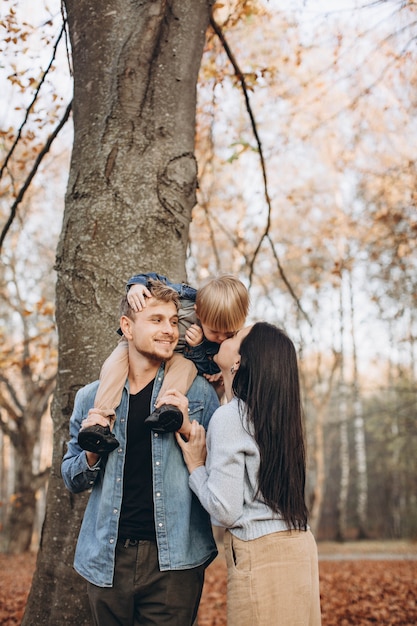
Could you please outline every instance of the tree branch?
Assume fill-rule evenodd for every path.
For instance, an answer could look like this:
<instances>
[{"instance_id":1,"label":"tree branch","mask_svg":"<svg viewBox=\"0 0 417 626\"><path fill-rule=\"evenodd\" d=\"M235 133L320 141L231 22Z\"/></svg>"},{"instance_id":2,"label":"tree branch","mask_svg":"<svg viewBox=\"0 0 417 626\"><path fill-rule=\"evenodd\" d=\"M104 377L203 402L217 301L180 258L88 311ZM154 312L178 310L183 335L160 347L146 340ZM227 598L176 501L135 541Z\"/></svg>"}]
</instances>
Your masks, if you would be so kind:
<instances>
[{"instance_id":1,"label":"tree branch","mask_svg":"<svg viewBox=\"0 0 417 626\"><path fill-rule=\"evenodd\" d=\"M52 133L49 137L42 150L40 151L31 171L19 192L17 197L11 208L9 217L0 235L0 252L6 236L12 224L17 212L17 208L23 199L25 193L29 187L41 163L43 158L48 152L54 140L69 118L72 106L72 102L70 102L65 112L63 117Z\"/></svg>"},{"instance_id":2,"label":"tree branch","mask_svg":"<svg viewBox=\"0 0 417 626\"><path fill-rule=\"evenodd\" d=\"M266 168L261 141L258 132L256 123L250 102L249 95L244 75L239 66L234 56L220 27L211 15L210 23L214 31L219 38L228 57L234 69L236 76L240 83L245 100L247 110L256 142L259 155L264 186L264 195L268 209L267 222L263 233L255 250L249 265L249 284L251 284L254 271L254 265L264 239L267 239L272 249L273 255L276 261L279 273L290 294L294 300L298 308L310 325L312 325L306 313L302 307L299 299L296 295L285 273L275 249L273 242L269 233L270 229L272 208L271 200L269 195Z\"/></svg>"},{"instance_id":3,"label":"tree branch","mask_svg":"<svg viewBox=\"0 0 417 626\"><path fill-rule=\"evenodd\" d=\"M50 70L55 59L58 45L60 40L66 29L66 20L64 19L63 25L53 48L53 53L47 68L44 72L36 90L33 98L26 110L25 117L19 129L14 142L10 149L0 170L0 181L11 157L20 139L23 129L26 124L32 109L39 95L42 86Z\"/></svg>"},{"instance_id":4,"label":"tree branch","mask_svg":"<svg viewBox=\"0 0 417 626\"><path fill-rule=\"evenodd\" d=\"M51 466L47 466L43 471L36 474L32 475L32 484L34 484L36 490L37 490L43 487L46 483L49 478L50 474Z\"/></svg>"},{"instance_id":5,"label":"tree branch","mask_svg":"<svg viewBox=\"0 0 417 626\"><path fill-rule=\"evenodd\" d=\"M19 399L15 390L9 379L4 375L0 373L0 383L3 383L6 389L9 394L11 399L14 404L14 409L10 404L3 396L4 395L0 394L0 407L5 408L15 421L18 419L19 415L23 413L23 406Z\"/></svg>"}]
</instances>

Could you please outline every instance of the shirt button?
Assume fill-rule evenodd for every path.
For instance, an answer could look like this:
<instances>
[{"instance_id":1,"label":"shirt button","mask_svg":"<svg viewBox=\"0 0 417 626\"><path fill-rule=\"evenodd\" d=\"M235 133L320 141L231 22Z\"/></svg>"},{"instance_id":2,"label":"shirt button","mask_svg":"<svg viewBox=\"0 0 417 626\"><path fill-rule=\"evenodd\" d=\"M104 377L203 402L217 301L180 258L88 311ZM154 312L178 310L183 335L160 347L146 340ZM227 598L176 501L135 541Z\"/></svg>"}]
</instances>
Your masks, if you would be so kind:
<instances>
[{"instance_id":1,"label":"shirt button","mask_svg":"<svg viewBox=\"0 0 417 626\"><path fill-rule=\"evenodd\" d=\"M158 497L160 497L161 493L160 495L160 492L157 492L156 495Z\"/></svg>"},{"instance_id":2,"label":"shirt button","mask_svg":"<svg viewBox=\"0 0 417 626\"><path fill-rule=\"evenodd\" d=\"M156 466L159 466L160 464L160 463L158 460L156 463Z\"/></svg>"},{"instance_id":3,"label":"shirt button","mask_svg":"<svg viewBox=\"0 0 417 626\"><path fill-rule=\"evenodd\" d=\"M115 514L118 512L117 508L114 508L113 511L114 515Z\"/></svg>"},{"instance_id":4,"label":"shirt button","mask_svg":"<svg viewBox=\"0 0 417 626\"><path fill-rule=\"evenodd\" d=\"M154 437L158 437L158 433L154 432Z\"/></svg>"},{"instance_id":5,"label":"shirt button","mask_svg":"<svg viewBox=\"0 0 417 626\"><path fill-rule=\"evenodd\" d=\"M114 538L111 538L109 541L110 544L113 544L114 542Z\"/></svg>"},{"instance_id":6,"label":"shirt button","mask_svg":"<svg viewBox=\"0 0 417 626\"><path fill-rule=\"evenodd\" d=\"M157 525L161 528L164 526L162 525L164 524L160 523Z\"/></svg>"}]
</instances>

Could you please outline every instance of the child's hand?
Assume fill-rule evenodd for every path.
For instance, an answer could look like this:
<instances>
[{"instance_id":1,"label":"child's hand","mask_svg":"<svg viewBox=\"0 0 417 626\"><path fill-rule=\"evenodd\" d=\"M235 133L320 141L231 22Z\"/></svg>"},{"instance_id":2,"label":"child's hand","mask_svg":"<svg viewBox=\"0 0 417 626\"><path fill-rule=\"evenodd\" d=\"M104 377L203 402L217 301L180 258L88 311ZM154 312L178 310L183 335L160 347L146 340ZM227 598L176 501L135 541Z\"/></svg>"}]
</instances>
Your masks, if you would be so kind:
<instances>
[{"instance_id":1,"label":"child's hand","mask_svg":"<svg viewBox=\"0 0 417 626\"><path fill-rule=\"evenodd\" d=\"M131 308L136 312L142 311L142 309L146 307L146 297L151 297L151 294L145 285L137 284L132 285L127 293L128 302Z\"/></svg>"},{"instance_id":2,"label":"child's hand","mask_svg":"<svg viewBox=\"0 0 417 626\"><path fill-rule=\"evenodd\" d=\"M211 383L218 383L221 385L223 384L222 373L220 372L213 374L203 374L204 377Z\"/></svg>"},{"instance_id":3,"label":"child's hand","mask_svg":"<svg viewBox=\"0 0 417 626\"><path fill-rule=\"evenodd\" d=\"M192 324L185 332L185 338L188 344L193 347L197 346L202 343L204 337L203 332L201 327L196 324Z\"/></svg>"},{"instance_id":4,"label":"child's hand","mask_svg":"<svg viewBox=\"0 0 417 626\"><path fill-rule=\"evenodd\" d=\"M224 386L224 382L223 377L221 372L214 374L202 374L212 385L217 394L217 395L221 402L225 391Z\"/></svg>"}]
</instances>

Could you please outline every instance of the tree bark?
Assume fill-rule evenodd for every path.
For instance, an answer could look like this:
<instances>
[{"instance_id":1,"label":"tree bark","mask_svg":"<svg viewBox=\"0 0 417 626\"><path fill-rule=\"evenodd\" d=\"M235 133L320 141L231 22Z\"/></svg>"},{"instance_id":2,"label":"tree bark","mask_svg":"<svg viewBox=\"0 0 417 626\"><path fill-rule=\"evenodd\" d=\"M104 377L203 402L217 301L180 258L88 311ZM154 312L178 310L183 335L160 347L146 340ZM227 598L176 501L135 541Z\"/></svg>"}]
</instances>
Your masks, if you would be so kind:
<instances>
[{"instance_id":1,"label":"tree bark","mask_svg":"<svg viewBox=\"0 0 417 626\"><path fill-rule=\"evenodd\" d=\"M184 280L188 230L197 184L197 166L194 154L196 85L212 2L205 0L127 2L106 0L102 2L66 0L74 69L74 143L62 231L57 253L57 322L59 334L59 371L52 409L54 425L54 451L45 519L35 575L22 625L90 624L91 620L86 600L84 581L72 572L73 553L87 496L74 496L67 492L60 476L60 465L68 436L68 425L76 390L97 377L101 364L116 343L118 322L117 308L127 279L135 272L157 271L177 280Z\"/></svg>"}]
</instances>

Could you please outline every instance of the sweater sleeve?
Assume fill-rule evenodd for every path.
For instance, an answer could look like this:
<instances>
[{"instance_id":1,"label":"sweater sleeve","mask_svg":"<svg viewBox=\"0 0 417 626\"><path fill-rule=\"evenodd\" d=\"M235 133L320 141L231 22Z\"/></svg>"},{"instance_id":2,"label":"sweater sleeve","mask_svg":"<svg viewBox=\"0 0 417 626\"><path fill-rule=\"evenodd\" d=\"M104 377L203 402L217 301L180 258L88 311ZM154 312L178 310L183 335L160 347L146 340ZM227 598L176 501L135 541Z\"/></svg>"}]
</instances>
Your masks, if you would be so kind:
<instances>
[{"instance_id":1,"label":"sweater sleeve","mask_svg":"<svg viewBox=\"0 0 417 626\"><path fill-rule=\"evenodd\" d=\"M190 487L198 497L202 505L219 524L229 528L234 526L243 513L244 495L245 447L248 435L243 429L237 410L231 410L229 404L219 408L213 416L209 425L207 436L207 458L206 465L196 468L190 475Z\"/></svg>"}]
</instances>

